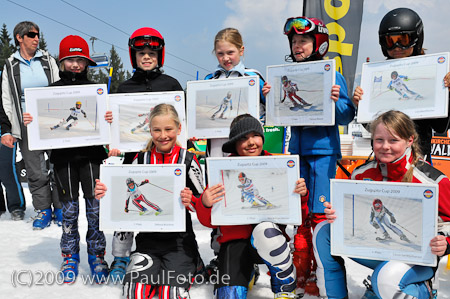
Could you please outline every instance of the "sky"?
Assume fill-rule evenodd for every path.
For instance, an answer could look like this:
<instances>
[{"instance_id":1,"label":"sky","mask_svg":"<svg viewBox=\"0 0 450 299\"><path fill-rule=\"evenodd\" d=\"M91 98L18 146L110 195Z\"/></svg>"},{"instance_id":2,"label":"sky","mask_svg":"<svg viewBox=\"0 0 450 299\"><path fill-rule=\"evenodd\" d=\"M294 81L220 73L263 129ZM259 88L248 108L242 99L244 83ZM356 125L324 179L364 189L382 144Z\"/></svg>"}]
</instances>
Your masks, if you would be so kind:
<instances>
[{"instance_id":1,"label":"sky","mask_svg":"<svg viewBox=\"0 0 450 299\"><path fill-rule=\"evenodd\" d=\"M30 20L38 24L44 36L51 54L57 54L59 50L59 42L66 36L72 34L80 35L89 42L91 52L102 53L109 53L112 43L120 55L125 69L131 71L127 42L132 32L141 27L152 27L160 31L166 42L165 72L179 80L184 88L188 80L196 80L197 75L201 79L216 68L217 61L212 51L215 33L226 27L235 27L241 32L244 41L245 51L243 60L246 67L257 69L266 77L266 66L285 64L284 58L289 52L288 40L282 31L285 20L289 17L302 15L303 1L283 0L240 0L210 1L206 0L136 1L99 0L95 1L43 0L39 1L23 0L0 0L0 23L5 23L11 36L14 27L19 21ZM361 70L361 64L369 57L374 61L384 60L378 41L377 33L380 20L389 10L399 7L408 7L416 11L423 19L425 36L424 46L429 54L450 50L450 27L447 20L450 9L450 0L395 0L365 0L357 70L358 74ZM90 40L91 35L99 39L94 44L94 52Z\"/></svg>"}]
</instances>

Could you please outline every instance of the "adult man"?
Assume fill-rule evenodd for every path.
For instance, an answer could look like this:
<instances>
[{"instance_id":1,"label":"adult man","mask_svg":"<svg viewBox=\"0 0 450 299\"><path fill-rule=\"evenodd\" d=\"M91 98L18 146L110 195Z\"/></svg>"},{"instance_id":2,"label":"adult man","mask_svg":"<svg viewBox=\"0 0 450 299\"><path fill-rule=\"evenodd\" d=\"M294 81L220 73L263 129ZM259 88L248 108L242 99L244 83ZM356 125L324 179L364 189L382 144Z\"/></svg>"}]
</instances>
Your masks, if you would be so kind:
<instances>
[{"instance_id":1,"label":"adult man","mask_svg":"<svg viewBox=\"0 0 450 299\"><path fill-rule=\"evenodd\" d=\"M38 49L39 39L39 28L34 22L24 21L16 25L13 32L15 44L20 48L6 60L2 75L2 92L0 109L1 143L10 148L15 148L15 142L19 142L27 173L29 189L32 195L33 205L38 213L33 222L33 229L42 229L50 225L52 218L52 203L57 223L62 221L61 205L56 195L52 197L52 191L50 185L50 177L45 160L44 151L30 151L28 147L27 132L22 120L24 105L24 88L47 86L51 83L59 79L58 69L55 59L46 52Z\"/></svg>"}]
</instances>

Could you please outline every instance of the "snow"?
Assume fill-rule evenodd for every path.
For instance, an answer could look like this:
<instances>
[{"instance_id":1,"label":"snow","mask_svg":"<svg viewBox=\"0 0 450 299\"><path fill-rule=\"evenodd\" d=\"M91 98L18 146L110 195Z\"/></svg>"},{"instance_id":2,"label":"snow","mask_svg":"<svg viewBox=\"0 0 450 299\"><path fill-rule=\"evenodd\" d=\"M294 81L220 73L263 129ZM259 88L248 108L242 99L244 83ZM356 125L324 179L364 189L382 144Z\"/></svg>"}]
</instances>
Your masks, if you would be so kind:
<instances>
[{"instance_id":1,"label":"snow","mask_svg":"<svg viewBox=\"0 0 450 299\"><path fill-rule=\"evenodd\" d=\"M87 262L86 243L84 239L87 226L83 199L81 201L79 227L81 238L81 252L80 274L74 285L63 285L56 277L62 261L59 244L62 229L53 224L49 227L41 231L32 231L30 217L35 216L31 202L31 198L28 188L24 188L27 205L25 221L10 221L10 214L6 213L0 217L0 238L2 242L0 250L0 289L2 298L63 298L67 299L92 298L121 298L122 290L120 283L111 281L105 285L97 285L89 282L89 267ZM361 298L365 290L362 282L371 272L367 269L346 258L349 298ZM212 251L209 246L210 238L210 229L203 227L193 214L194 231L196 232L201 254L206 264L213 256ZM261 276L257 283L249 293L248 299L273 298L266 266L260 265ZM450 298L450 269L446 268L447 258L443 258L439 266L439 285L438 289L440 299ZM206 284L192 286L190 293L191 298L212 298L213 286ZM109 264L112 260L111 249L112 234L106 233L107 251L106 258ZM305 299L315 298L306 295Z\"/></svg>"}]
</instances>

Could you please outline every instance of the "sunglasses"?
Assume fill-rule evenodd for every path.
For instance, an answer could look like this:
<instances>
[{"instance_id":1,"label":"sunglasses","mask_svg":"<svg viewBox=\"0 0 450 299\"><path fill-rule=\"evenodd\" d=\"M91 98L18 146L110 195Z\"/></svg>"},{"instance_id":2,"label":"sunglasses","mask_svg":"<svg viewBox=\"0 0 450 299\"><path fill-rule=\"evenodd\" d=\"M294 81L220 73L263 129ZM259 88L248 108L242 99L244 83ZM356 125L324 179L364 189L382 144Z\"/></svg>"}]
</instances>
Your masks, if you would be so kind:
<instances>
[{"instance_id":1,"label":"sunglasses","mask_svg":"<svg viewBox=\"0 0 450 299\"><path fill-rule=\"evenodd\" d=\"M37 36L39 37L39 32L29 32L24 35L25 36L26 36L33 39L34 38Z\"/></svg>"},{"instance_id":2,"label":"sunglasses","mask_svg":"<svg viewBox=\"0 0 450 299\"><path fill-rule=\"evenodd\" d=\"M307 19L300 17L295 17L293 18L288 18L286 22L284 28L284 33L285 35L289 35L292 31L293 30L298 34L303 34L309 32L314 29L315 26L316 25Z\"/></svg>"},{"instance_id":3,"label":"sunglasses","mask_svg":"<svg viewBox=\"0 0 450 299\"><path fill-rule=\"evenodd\" d=\"M162 39L152 36L140 36L129 40L129 46L135 50L142 50L146 47L150 48L152 50L161 50L164 46L164 42Z\"/></svg>"},{"instance_id":4,"label":"sunglasses","mask_svg":"<svg viewBox=\"0 0 450 299\"><path fill-rule=\"evenodd\" d=\"M407 49L414 45L414 42L410 34L406 33L402 33L404 34L394 35L386 35L382 38L382 42L383 42L386 49L388 50L392 50L397 47L401 48L402 49Z\"/></svg>"}]
</instances>

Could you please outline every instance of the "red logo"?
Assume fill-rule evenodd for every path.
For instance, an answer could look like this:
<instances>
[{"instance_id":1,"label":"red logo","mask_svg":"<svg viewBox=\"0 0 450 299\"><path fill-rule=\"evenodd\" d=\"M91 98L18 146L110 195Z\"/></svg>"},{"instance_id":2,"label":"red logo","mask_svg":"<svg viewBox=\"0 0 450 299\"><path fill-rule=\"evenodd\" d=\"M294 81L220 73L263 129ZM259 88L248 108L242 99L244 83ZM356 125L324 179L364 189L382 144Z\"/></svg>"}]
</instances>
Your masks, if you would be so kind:
<instances>
[{"instance_id":1,"label":"red logo","mask_svg":"<svg viewBox=\"0 0 450 299\"><path fill-rule=\"evenodd\" d=\"M425 198L429 199L433 197L433 191L428 189L424 191L423 194Z\"/></svg>"},{"instance_id":2,"label":"red logo","mask_svg":"<svg viewBox=\"0 0 450 299\"><path fill-rule=\"evenodd\" d=\"M437 61L438 61L439 65L440 64L444 63L446 59L444 59L446 58L442 56L440 57L439 57Z\"/></svg>"},{"instance_id":3,"label":"red logo","mask_svg":"<svg viewBox=\"0 0 450 299\"><path fill-rule=\"evenodd\" d=\"M182 174L182 170L178 168L176 169L175 169L174 173L176 176L180 176Z\"/></svg>"},{"instance_id":4,"label":"red logo","mask_svg":"<svg viewBox=\"0 0 450 299\"><path fill-rule=\"evenodd\" d=\"M287 160L287 165L290 169L291 168L295 166L295 162L293 160L289 160L288 162Z\"/></svg>"},{"instance_id":5,"label":"red logo","mask_svg":"<svg viewBox=\"0 0 450 299\"><path fill-rule=\"evenodd\" d=\"M181 101L181 96L180 95L176 95L175 97L175 101L177 102Z\"/></svg>"},{"instance_id":6,"label":"red logo","mask_svg":"<svg viewBox=\"0 0 450 299\"><path fill-rule=\"evenodd\" d=\"M324 64L324 69L325 71L329 71L331 68L330 64L326 64L325 66Z\"/></svg>"},{"instance_id":7,"label":"red logo","mask_svg":"<svg viewBox=\"0 0 450 299\"><path fill-rule=\"evenodd\" d=\"M97 91L98 95L102 95L104 92L105 91L101 88L98 88Z\"/></svg>"},{"instance_id":8,"label":"red logo","mask_svg":"<svg viewBox=\"0 0 450 299\"><path fill-rule=\"evenodd\" d=\"M249 85L252 86L254 86L256 82L254 81L256 80L252 79L249 81Z\"/></svg>"}]
</instances>

